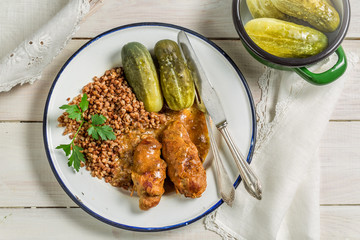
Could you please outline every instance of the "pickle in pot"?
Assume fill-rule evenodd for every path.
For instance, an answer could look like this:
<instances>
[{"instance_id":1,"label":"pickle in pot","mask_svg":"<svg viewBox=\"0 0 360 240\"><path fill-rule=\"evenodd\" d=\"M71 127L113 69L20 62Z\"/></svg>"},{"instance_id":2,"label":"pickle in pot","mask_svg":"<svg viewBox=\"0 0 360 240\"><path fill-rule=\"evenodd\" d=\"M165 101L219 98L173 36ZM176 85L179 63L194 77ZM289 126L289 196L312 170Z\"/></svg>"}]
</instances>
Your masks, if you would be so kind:
<instances>
[{"instance_id":1,"label":"pickle in pot","mask_svg":"<svg viewBox=\"0 0 360 240\"><path fill-rule=\"evenodd\" d=\"M314 27L321 31L326 32L331 32L335 31L338 27L340 23L340 18L338 13L332 5L330 0L309 0L305 1L301 0L271 0L275 7L284 13L290 16L303 20L307 22Z\"/></svg>"},{"instance_id":2,"label":"pickle in pot","mask_svg":"<svg viewBox=\"0 0 360 240\"><path fill-rule=\"evenodd\" d=\"M123 47L121 53L123 64L124 72L127 80L129 84L132 88L137 98L144 103L144 107L147 111L152 112L157 112L161 110L163 106L163 97L161 91L157 73L155 68L154 63L150 54L146 47L140 43L136 42L130 42Z\"/></svg>"},{"instance_id":3,"label":"pickle in pot","mask_svg":"<svg viewBox=\"0 0 360 240\"><path fill-rule=\"evenodd\" d=\"M249 21L245 26L245 30L252 40L261 48L265 51L278 57L291 58L303 58L318 54L326 48L328 44L328 38L322 33L314 29L293 23L281 20L270 18L259 18Z\"/></svg>"},{"instance_id":4,"label":"pickle in pot","mask_svg":"<svg viewBox=\"0 0 360 240\"><path fill-rule=\"evenodd\" d=\"M270 18L275 18L285 20L289 17L288 16L277 9L273 4L271 0L246 0L247 5L249 10L251 14L254 18L265 18L263 17Z\"/></svg>"},{"instance_id":5,"label":"pickle in pot","mask_svg":"<svg viewBox=\"0 0 360 240\"><path fill-rule=\"evenodd\" d=\"M186 64L184 59L181 54L180 49L176 42L169 40L165 39L157 42L155 46L155 53L159 66L160 76L160 80L162 92L167 103L170 109L175 110L181 110L186 108L191 107L194 101L195 93L195 88L191 73Z\"/></svg>"}]
</instances>

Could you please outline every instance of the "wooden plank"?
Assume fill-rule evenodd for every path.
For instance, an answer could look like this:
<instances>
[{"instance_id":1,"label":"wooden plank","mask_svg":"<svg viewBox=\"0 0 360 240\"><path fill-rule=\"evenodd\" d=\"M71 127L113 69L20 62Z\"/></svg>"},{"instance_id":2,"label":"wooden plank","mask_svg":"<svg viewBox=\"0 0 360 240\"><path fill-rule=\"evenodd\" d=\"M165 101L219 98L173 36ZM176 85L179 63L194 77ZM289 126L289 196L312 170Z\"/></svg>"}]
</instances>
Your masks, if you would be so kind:
<instances>
[{"instance_id":1,"label":"wooden plank","mask_svg":"<svg viewBox=\"0 0 360 240\"><path fill-rule=\"evenodd\" d=\"M42 78L31 85L27 84L22 86L17 86L9 92L0 93L0 121L41 121L43 116L43 110L48 92L53 81L57 73L68 58L82 45L87 41L85 40L72 40L59 56L56 57L53 63L48 66L44 72ZM255 102L258 102L261 94L257 84L258 79L264 71L264 66L251 57L239 40L218 40L214 42L221 47L232 58L244 75L250 87ZM360 68L357 67L347 76L346 87L337 104L331 119L359 120L360 118L360 86ZM343 45L347 52L353 52L360 57L360 41L345 41Z\"/></svg>"},{"instance_id":2,"label":"wooden plank","mask_svg":"<svg viewBox=\"0 0 360 240\"><path fill-rule=\"evenodd\" d=\"M360 39L360 10L359 12L360 6L360 1L356 0L350 0L351 12L351 16L350 25L346 38L353 38Z\"/></svg>"},{"instance_id":3,"label":"wooden plank","mask_svg":"<svg viewBox=\"0 0 360 240\"><path fill-rule=\"evenodd\" d=\"M0 207L53 206L51 207L76 206L60 187L52 173L45 154L43 145L41 123L0 123L0 147L2 154L2 159L5 163L0 169ZM360 188L356 186L360 180L360 161L360 150L359 146L360 142L360 122L330 122L321 143L320 149L321 169L321 183L320 204L356 204L360 203Z\"/></svg>"},{"instance_id":4,"label":"wooden plank","mask_svg":"<svg viewBox=\"0 0 360 240\"><path fill-rule=\"evenodd\" d=\"M350 240L360 239L360 206L320 206L320 217L321 235L321 239L325 240L352 239Z\"/></svg>"},{"instance_id":5,"label":"wooden plank","mask_svg":"<svg viewBox=\"0 0 360 240\"><path fill-rule=\"evenodd\" d=\"M203 0L199 1L185 0L176 2L165 0L150 1L144 0L121 1L117 0L106 0L106 3L101 6L82 23L80 29L75 35L75 37L93 37L103 32L116 27L137 22L162 22L180 25L198 32L206 37L215 38L239 38L234 26L232 16L232 0ZM351 6L351 22L347 37L356 38L360 38L360 13L356 10L360 8L360 4L358 0L350 0Z\"/></svg>"},{"instance_id":6,"label":"wooden plank","mask_svg":"<svg viewBox=\"0 0 360 240\"><path fill-rule=\"evenodd\" d=\"M332 122L328 125L320 145L321 173L320 199L322 204L356 204L360 203L360 189L358 186L360 179L360 122Z\"/></svg>"},{"instance_id":7,"label":"wooden plank","mask_svg":"<svg viewBox=\"0 0 360 240\"><path fill-rule=\"evenodd\" d=\"M145 239L154 240L159 238L172 240L181 239L221 239L220 236L211 231L204 230L202 219L185 227L169 231L158 233L143 233L127 231L110 226L97 220L78 208L46 208L42 209L4 208L0 210L0 224L1 234L0 239L4 239L8 240L25 238L28 239L49 239L49 235L53 239ZM327 240L350 239L359 239L360 233L360 206L320 206L321 239Z\"/></svg>"},{"instance_id":8,"label":"wooden plank","mask_svg":"<svg viewBox=\"0 0 360 240\"><path fill-rule=\"evenodd\" d=\"M360 88L360 61L355 64L348 63L348 70L351 69L350 73L345 72L346 82L343 91L336 104L332 114L331 119L336 120L360 120L360 94L359 96ZM345 41L342 45L347 55L347 59L355 59L360 57L360 40L355 41Z\"/></svg>"},{"instance_id":9,"label":"wooden plank","mask_svg":"<svg viewBox=\"0 0 360 240\"><path fill-rule=\"evenodd\" d=\"M2 155L1 159L4 163L0 170L0 207L19 206L77 206L65 193L60 186L53 175L46 157L42 137L42 124L38 123L0 123L0 148Z\"/></svg>"},{"instance_id":10,"label":"wooden plank","mask_svg":"<svg viewBox=\"0 0 360 240\"><path fill-rule=\"evenodd\" d=\"M222 238L212 231L205 231L202 219L185 227L169 231L158 233L143 233L123 230L103 223L89 215L79 208L53 208L33 209L11 208L9 209L0 209L0 226L1 232L0 239L8 240L17 239L34 239L38 240L57 239L85 239L89 240L108 239L141 239L156 240L160 238L172 240L185 239L200 239L217 240Z\"/></svg>"},{"instance_id":11,"label":"wooden plank","mask_svg":"<svg viewBox=\"0 0 360 240\"><path fill-rule=\"evenodd\" d=\"M226 38L226 37L239 38L233 24L231 10L232 0L206 0L196 1L190 0L176 1L159 0L155 1L139 0L126 1L110 0L106 0L106 2L100 7L80 25L80 29L75 35L75 37L93 37L105 31L120 26L140 22L161 22L173 24L188 28L208 37L217 37Z\"/></svg>"}]
</instances>

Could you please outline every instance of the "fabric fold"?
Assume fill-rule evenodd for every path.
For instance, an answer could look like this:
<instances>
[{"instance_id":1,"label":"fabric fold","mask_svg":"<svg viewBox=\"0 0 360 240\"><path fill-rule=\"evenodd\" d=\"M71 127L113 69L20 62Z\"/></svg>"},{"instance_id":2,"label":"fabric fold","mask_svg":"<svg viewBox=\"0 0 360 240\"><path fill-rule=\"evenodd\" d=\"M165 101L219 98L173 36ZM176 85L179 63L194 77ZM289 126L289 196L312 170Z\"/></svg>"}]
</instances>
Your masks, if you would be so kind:
<instances>
[{"instance_id":1,"label":"fabric fold","mask_svg":"<svg viewBox=\"0 0 360 240\"><path fill-rule=\"evenodd\" d=\"M31 83L40 78L43 70L61 51L79 27L80 20L90 11L90 5L88 0L70 0L61 11L60 11L47 23L31 36L27 38L15 49L0 60L0 92L4 91L8 91L13 87L19 84Z\"/></svg>"},{"instance_id":2,"label":"fabric fold","mask_svg":"<svg viewBox=\"0 0 360 240\"><path fill-rule=\"evenodd\" d=\"M280 239L318 239L320 234L319 219L319 183L320 167L318 155L316 154L320 140L328 122L334 106L343 88L347 74L331 84L324 86L313 86L302 79L295 73L267 68L264 74L259 80L259 85L262 91L261 101L257 104L258 126L258 136L255 151L251 165L261 181L263 189L263 199L259 201L250 196L246 191L241 183L236 191L236 199L232 207L223 204L218 210L206 217L205 222L205 227L218 233L225 239L263 240ZM336 59L333 53L330 59L316 65L312 70L321 72L330 67ZM347 72L351 71L352 67L350 63ZM349 62L358 61L351 58Z\"/></svg>"}]
</instances>

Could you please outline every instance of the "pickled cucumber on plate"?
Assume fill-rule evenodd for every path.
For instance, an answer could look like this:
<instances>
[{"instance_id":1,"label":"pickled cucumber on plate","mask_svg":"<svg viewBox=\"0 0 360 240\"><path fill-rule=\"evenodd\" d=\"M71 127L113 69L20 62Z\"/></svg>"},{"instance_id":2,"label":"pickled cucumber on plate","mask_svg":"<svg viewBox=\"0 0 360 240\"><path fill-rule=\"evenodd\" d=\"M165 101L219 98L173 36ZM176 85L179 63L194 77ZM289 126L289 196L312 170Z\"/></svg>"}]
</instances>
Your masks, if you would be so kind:
<instances>
[{"instance_id":1,"label":"pickled cucumber on plate","mask_svg":"<svg viewBox=\"0 0 360 240\"><path fill-rule=\"evenodd\" d=\"M163 98L157 73L155 67L154 63L150 54L146 47L140 43L136 42L130 42L123 46L121 53L123 65L124 72L127 80L129 84L132 88L137 98L144 103L144 107L147 111L152 112L157 112L161 110L163 106Z\"/></svg>"},{"instance_id":2,"label":"pickled cucumber on plate","mask_svg":"<svg viewBox=\"0 0 360 240\"><path fill-rule=\"evenodd\" d=\"M305 21L317 29L323 32L331 32L335 31L338 27L340 23L340 18L338 13L332 5L330 0L275 0L271 0L274 6L283 13L288 15Z\"/></svg>"},{"instance_id":3,"label":"pickled cucumber on plate","mask_svg":"<svg viewBox=\"0 0 360 240\"><path fill-rule=\"evenodd\" d=\"M180 49L176 42L170 40L164 39L166 40L161 40L156 43L154 51L159 65L161 89L167 104L171 110L181 110L192 106L194 101L195 95L195 89L194 82L192 78L191 73L186 64L184 59L181 54Z\"/></svg>"},{"instance_id":4,"label":"pickled cucumber on plate","mask_svg":"<svg viewBox=\"0 0 360 240\"><path fill-rule=\"evenodd\" d=\"M276 56L286 58L303 58L318 54L326 48L328 44L328 38L322 33L312 28L281 20L270 18L258 18L250 21L245 25L245 29L250 38L261 48L265 51Z\"/></svg>"}]
</instances>

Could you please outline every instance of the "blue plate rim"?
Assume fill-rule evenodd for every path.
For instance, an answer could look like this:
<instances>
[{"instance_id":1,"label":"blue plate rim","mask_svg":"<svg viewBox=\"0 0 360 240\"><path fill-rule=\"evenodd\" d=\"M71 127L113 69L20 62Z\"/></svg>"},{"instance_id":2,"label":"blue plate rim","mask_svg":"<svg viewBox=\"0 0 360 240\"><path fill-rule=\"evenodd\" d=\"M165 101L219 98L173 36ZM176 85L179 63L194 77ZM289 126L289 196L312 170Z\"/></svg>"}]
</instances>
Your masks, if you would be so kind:
<instances>
[{"instance_id":1,"label":"blue plate rim","mask_svg":"<svg viewBox=\"0 0 360 240\"><path fill-rule=\"evenodd\" d=\"M250 143L249 152L247 156L247 162L251 163L255 145L257 128L256 122L255 107L252 95L249 87L244 77L239 69L233 61L222 49L209 39L194 31L184 27L172 24L159 22L140 22L136 23L128 24L111 29L100 34L90 40L80 47L64 64L59 71L55 78L49 91L49 92L44 109L43 122L43 137L45 150L51 169L59 184L71 199L81 208L86 212L97 219L109 225L127 230L142 232L156 232L174 229L186 226L202 218L212 212L224 203L222 199L221 199L205 212L194 218L187 221L168 226L158 227L136 227L112 221L94 212L80 201L66 186L57 172L53 163L48 145L47 126L47 119L49 103L54 89L59 78L66 67L79 53L92 43L105 36L112 33L130 28L149 26L165 27L175 29L182 30L201 39L216 49L232 66L237 73L245 88L251 108L252 122L252 135ZM242 179L239 175L234 184L236 189Z\"/></svg>"}]
</instances>

